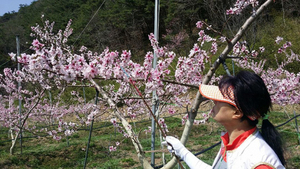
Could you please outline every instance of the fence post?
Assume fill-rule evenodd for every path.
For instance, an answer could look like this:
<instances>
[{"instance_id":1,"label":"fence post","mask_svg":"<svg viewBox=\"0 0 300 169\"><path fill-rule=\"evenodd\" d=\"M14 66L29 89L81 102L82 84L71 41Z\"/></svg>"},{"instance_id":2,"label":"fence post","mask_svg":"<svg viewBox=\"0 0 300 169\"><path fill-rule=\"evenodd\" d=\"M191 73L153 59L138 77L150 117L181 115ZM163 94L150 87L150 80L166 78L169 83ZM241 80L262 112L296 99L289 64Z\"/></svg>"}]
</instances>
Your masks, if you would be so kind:
<instances>
[{"instance_id":1,"label":"fence post","mask_svg":"<svg viewBox=\"0 0 300 169\"><path fill-rule=\"evenodd\" d=\"M16 36L17 52L17 57L20 56L20 48L19 35ZM22 102L20 98L19 99L19 113L20 117L19 122L21 127L22 126L21 117L22 117L21 113L22 115L21 110ZM21 155L22 153L22 128L20 128L20 145ZM18 92L19 90L20 91L21 85L21 82L18 82ZM20 63L18 63L17 66L18 67L18 71L20 71ZM20 94L21 93L19 92L19 96Z\"/></svg>"},{"instance_id":2,"label":"fence post","mask_svg":"<svg viewBox=\"0 0 300 169\"><path fill-rule=\"evenodd\" d=\"M83 89L84 102L86 105L86 97L85 92L84 83L82 81Z\"/></svg>"},{"instance_id":3,"label":"fence post","mask_svg":"<svg viewBox=\"0 0 300 169\"><path fill-rule=\"evenodd\" d=\"M84 165L83 169L87 168L86 167L87 160L88 156L89 146L91 138L92 131L93 129L94 117L92 117L92 120L90 128L89 136L87 145L85 158ZM99 93L99 92L96 88L96 94L95 105L97 105Z\"/></svg>"},{"instance_id":4,"label":"fence post","mask_svg":"<svg viewBox=\"0 0 300 169\"><path fill-rule=\"evenodd\" d=\"M300 137L299 128L297 123L297 119L296 114L294 109L294 114L296 127L298 139L298 143L300 146Z\"/></svg>"},{"instance_id":5,"label":"fence post","mask_svg":"<svg viewBox=\"0 0 300 169\"><path fill-rule=\"evenodd\" d=\"M155 17L154 24L154 34L157 41L158 41L159 35L159 6L160 2L159 0L155 0L155 9L154 13ZM154 117L152 117L152 121L151 126L152 126L151 137L151 150L155 150L155 126L156 128ZM152 108L152 112L155 113L157 109L157 98L156 91L153 91L152 98L153 96ZM154 168L155 164L155 154L153 151L151 154L151 164ZM151 66L155 69L156 68L156 64L157 60L156 52L154 51L153 65Z\"/></svg>"}]
</instances>

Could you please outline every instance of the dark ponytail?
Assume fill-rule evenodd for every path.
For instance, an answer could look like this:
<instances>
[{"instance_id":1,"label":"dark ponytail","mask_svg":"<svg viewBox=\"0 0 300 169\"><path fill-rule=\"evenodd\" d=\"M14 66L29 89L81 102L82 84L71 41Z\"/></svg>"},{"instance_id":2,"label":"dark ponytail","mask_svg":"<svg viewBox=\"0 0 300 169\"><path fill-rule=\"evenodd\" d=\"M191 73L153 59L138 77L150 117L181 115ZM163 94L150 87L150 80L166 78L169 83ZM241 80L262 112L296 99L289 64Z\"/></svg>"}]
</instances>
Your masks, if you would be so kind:
<instances>
[{"instance_id":1,"label":"dark ponytail","mask_svg":"<svg viewBox=\"0 0 300 169\"><path fill-rule=\"evenodd\" d=\"M261 130L261 134L264 139L268 144L274 151L277 155L283 165L286 165L286 162L284 158L282 145L282 141L280 135L276 129L271 122L267 119L263 119Z\"/></svg>"},{"instance_id":2,"label":"dark ponytail","mask_svg":"<svg viewBox=\"0 0 300 169\"><path fill-rule=\"evenodd\" d=\"M247 120L250 126L256 126L258 122L258 118L263 117L265 117L270 110L272 106L271 98L267 88L263 80L259 76L254 73L247 71L241 71L235 76L226 76L222 78L219 84L219 88L223 90L227 91L231 85L234 89L234 100L238 108L238 109L242 111L244 115L240 120ZM286 163L283 153L282 142L281 138L278 132L268 119L263 119L261 131L262 136L266 142L274 151L277 155L283 165L287 164ZM249 119L249 115L250 116L258 117L254 120ZM229 96L226 92L221 94Z\"/></svg>"}]
</instances>

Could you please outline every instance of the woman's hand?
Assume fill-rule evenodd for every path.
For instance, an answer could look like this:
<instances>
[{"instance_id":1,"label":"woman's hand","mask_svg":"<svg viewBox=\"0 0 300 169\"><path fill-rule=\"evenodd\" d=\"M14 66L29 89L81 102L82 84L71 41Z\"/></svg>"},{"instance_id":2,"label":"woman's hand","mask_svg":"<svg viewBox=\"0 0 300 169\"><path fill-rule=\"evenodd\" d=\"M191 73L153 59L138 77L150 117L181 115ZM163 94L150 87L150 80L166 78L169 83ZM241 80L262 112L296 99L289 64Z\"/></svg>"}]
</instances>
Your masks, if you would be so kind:
<instances>
[{"instance_id":1,"label":"woman's hand","mask_svg":"<svg viewBox=\"0 0 300 169\"><path fill-rule=\"evenodd\" d=\"M187 165L192 169L199 169L197 168L205 169L209 169L213 168L209 165L198 159L195 155L185 148L185 146L176 138L172 136L166 136L165 141L160 144L167 146L167 148L171 153L175 153L175 155L179 157L186 162Z\"/></svg>"},{"instance_id":2,"label":"woman's hand","mask_svg":"<svg viewBox=\"0 0 300 169\"><path fill-rule=\"evenodd\" d=\"M166 136L166 138L164 142L162 142L162 146L163 145L167 146L167 148L171 153L175 153L175 155L181 157L182 159L182 156L186 153L184 152L188 151L180 141L176 138L172 136Z\"/></svg>"}]
</instances>

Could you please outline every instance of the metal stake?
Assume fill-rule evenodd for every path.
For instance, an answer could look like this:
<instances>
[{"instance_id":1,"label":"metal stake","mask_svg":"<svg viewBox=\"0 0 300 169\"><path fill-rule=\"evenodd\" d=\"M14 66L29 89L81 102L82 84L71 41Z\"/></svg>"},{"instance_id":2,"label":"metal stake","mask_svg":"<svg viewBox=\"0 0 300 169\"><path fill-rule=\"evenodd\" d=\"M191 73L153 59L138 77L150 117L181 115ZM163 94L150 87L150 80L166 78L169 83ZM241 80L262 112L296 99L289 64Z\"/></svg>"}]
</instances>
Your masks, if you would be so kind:
<instances>
[{"instance_id":1,"label":"metal stake","mask_svg":"<svg viewBox=\"0 0 300 169\"><path fill-rule=\"evenodd\" d=\"M86 167L87 160L88 156L89 147L92 133L94 120L94 118L93 116L90 128L89 136L87 146L86 152L84 165L83 169L87 168ZM96 95L95 104L97 105L99 93L99 92L96 88Z\"/></svg>"}]
</instances>

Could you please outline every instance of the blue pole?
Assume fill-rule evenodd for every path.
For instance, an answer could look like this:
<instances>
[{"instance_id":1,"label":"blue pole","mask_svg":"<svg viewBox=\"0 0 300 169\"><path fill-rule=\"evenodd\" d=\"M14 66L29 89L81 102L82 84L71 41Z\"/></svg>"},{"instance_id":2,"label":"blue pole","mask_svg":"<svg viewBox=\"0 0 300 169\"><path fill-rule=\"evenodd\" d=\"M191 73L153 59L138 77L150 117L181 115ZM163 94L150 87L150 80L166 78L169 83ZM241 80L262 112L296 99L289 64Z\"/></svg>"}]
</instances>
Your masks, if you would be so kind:
<instances>
[{"instance_id":1,"label":"blue pole","mask_svg":"<svg viewBox=\"0 0 300 169\"><path fill-rule=\"evenodd\" d=\"M87 168L86 167L86 166L88 155L89 148L91 137L92 132L93 128L94 118L93 116L90 128L89 136L87 146L85 158L84 165L83 169ZM95 104L97 105L99 93L99 92L96 88L96 95Z\"/></svg>"}]
</instances>

